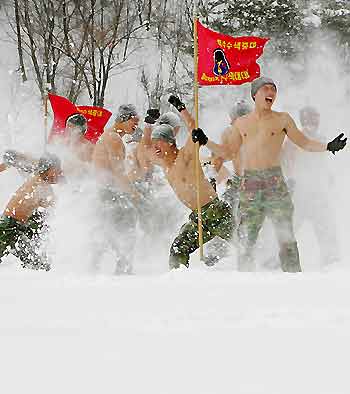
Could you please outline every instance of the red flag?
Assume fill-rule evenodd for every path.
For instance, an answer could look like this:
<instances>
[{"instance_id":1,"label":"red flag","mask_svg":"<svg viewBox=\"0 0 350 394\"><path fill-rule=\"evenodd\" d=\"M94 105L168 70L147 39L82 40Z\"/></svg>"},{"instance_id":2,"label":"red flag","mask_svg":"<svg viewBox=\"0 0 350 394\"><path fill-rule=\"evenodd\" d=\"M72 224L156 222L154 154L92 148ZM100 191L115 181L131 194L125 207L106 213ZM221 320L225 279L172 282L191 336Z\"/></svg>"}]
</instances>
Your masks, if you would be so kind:
<instances>
[{"instance_id":1,"label":"red flag","mask_svg":"<svg viewBox=\"0 0 350 394\"><path fill-rule=\"evenodd\" d=\"M49 93L49 98L54 115L54 120L50 135L49 136L49 143L55 135L64 137L68 136L65 129L66 119L70 116L77 113L82 113L87 120L87 130L84 136L85 138L93 143L95 143L103 132L104 127L112 114L111 112L101 107L83 106L77 106L70 102L67 98Z\"/></svg>"},{"instance_id":2,"label":"red flag","mask_svg":"<svg viewBox=\"0 0 350 394\"><path fill-rule=\"evenodd\" d=\"M111 112L106 109L100 107L88 106L77 106L78 111L84 115L87 119L88 123L88 128L84 136L88 140L95 144L100 136L103 132L104 128L112 114Z\"/></svg>"},{"instance_id":3,"label":"red flag","mask_svg":"<svg viewBox=\"0 0 350 394\"><path fill-rule=\"evenodd\" d=\"M260 68L256 61L262 54L265 44L270 39L251 36L252 37L234 37L217 33L205 27L197 20L198 38L198 83L201 85L238 85L252 81L260 76Z\"/></svg>"}]
</instances>

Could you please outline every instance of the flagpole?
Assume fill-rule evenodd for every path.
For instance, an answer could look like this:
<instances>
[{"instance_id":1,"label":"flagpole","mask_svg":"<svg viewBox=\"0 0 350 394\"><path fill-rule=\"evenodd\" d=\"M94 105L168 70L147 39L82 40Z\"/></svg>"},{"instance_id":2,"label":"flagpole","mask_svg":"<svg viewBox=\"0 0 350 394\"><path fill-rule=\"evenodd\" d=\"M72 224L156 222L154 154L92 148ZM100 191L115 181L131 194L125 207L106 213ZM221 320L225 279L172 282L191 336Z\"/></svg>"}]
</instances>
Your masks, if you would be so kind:
<instances>
[{"instance_id":1,"label":"flagpole","mask_svg":"<svg viewBox=\"0 0 350 394\"><path fill-rule=\"evenodd\" d=\"M195 121L195 128L197 129L199 126L199 97L198 74L198 38L197 23L198 19L197 14L197 0L195 0L194 3L193 28L194 34L194 99ZM203 240L202 217L200 195L200 175L199 142L195 143L195 170L196 178L197 200L198 224L198 241L200 253L200 259L203 260Z\"/></svg>"},{"instance_id":2,"label":"flagpole","mask_svg":"<svg viewBox=\"0 0 350 394\"><path fill-rule=\"evenodd\" d=\"M46 152L47 143L48 135L48 90L46 85L43 102L44 118L44 152Z\"/></svg>"}]
</instances>

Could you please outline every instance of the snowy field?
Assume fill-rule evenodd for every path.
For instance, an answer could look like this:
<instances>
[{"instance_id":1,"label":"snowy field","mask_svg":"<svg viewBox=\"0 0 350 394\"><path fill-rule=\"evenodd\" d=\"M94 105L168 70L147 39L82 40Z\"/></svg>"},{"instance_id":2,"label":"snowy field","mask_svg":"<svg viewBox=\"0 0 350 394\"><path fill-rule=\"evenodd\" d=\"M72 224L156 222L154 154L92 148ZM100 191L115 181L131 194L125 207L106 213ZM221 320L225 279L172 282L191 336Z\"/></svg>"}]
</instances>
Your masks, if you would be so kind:
<instances>
[{"instance_id":1,"label":"snowy field","mask_svg":"<svg viewBox=\"0 0 350 394\"><path fill-rule=\"evenodd\" d=\"M15 270L13 265L1 265L0 270L0 369L1 373L0 388L3 393L141 393L168 394L172 393L303 394L349 394L348 362L350 347L350 290L348 273L346 269L331 272L291 275L279 273L242 273L218 271L196 267L190 271L178 271L155 276L113 277L102 276L97 278Z\"/></svg>"}]
</instances>

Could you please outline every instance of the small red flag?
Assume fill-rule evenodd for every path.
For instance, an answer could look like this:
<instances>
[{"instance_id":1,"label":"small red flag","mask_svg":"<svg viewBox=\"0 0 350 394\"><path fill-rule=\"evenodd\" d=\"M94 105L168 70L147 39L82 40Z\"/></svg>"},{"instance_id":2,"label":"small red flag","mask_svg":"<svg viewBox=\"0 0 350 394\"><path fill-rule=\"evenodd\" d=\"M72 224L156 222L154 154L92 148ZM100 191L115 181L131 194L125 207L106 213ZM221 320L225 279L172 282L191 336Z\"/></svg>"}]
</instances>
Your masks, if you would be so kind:
<instances>
[{"instance_id":1,"label":"small red flag","mask_svg":"<svg viewBox=\"0 0 350 394\"><path fill-rule=\"evenodd\" d=\"M198 38L198 83L201 85L238 85L252 81L260 76L260 68L256 61L263 53L264 47L269 38L263 38L251 36L249 37L233 37L215 32L205 27L197 20Z\"/></svg>"},{"instance_id":2,"label":"small red flag","mask_svg":"<svg viewBox=\"0 0 350 394\"><path fill-rule=\"evenodd\" d=\"M77 106L70 102L67 98L49 93L49 98L54 115L54 122L49 137L49 143L55 135L65 137L66 133L65 127L66 119L70 116L77 113L82 113L87 120L87 130L84 136L85 138L93 143L96 143L98 139L103 132L104 128L112 114L111 112L103 108L90 106Z\"/></svg>"}]
</instances>

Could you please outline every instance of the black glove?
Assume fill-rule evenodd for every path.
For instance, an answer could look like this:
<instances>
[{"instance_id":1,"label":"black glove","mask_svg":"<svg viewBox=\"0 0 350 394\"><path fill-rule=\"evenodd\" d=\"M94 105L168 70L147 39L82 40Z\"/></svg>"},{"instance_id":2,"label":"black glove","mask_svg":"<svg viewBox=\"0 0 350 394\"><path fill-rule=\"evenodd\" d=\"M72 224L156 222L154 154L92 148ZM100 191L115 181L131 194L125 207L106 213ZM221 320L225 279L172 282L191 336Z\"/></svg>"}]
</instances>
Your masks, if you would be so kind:
<instances>
[{"instance_id":1,"label":"black glove","mask_svg":"<svg viewBox=\"0 0 350 394\"><path fill-rule=\"evenodd\" d=\"M331 152L335 155L335 151L336 152L343 149L345 146L347 142L347 138L342 139L343 136L344 138L344 133L342 133L339 135L333 140L327 144L327 150Z\"/></svg>"},{"instance_id":2,"label":"black glove","mask_svg":"<svg viewBox=\"0 0 350 394\"><path fill-rule=\"evenodd\" d=\"M199 128L197 129L192 130L192 140L194 143L199 142L199 144L200 146L205 145L208 141L208 137L207 137L202 129Z\"/></svg>"},{"instance_id":3,"label":"black glove","mask_svg":"<svg viewBox=\"0 0 350 394\"><path fill-rule=\"evenodd\" d=\"M3 156L4 163L9 166L15 166L18 160L18 154L16 151L12 150L6 150Z\"/></svg>"},{"instance_id":4,"label":"black glove","mask_svg":"<svg viewBox=\"0 0 350 394\"><path fill-rule=\"evenodd\" d=\"M159 117L160 117L160 113L158 109L149 109L148 111L147 109L147 114L144 120L146 124L147 123L150 124L154 124Z\"/></svg>"},{"instance_id":5,"label":"black glove","mask_svg":"<svg viewBox=\"0 0 350 394\"><path fill-rule=\"evenodd\" d=\"M180 98L174 95L171 95L168 100L168 102L172 105L180 112L186 108L185 104L179 99Z\"/></svg>"}]
</instances>

